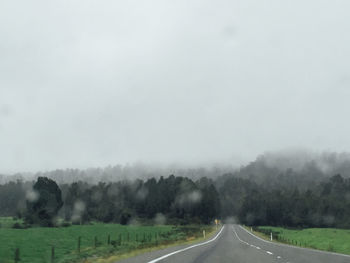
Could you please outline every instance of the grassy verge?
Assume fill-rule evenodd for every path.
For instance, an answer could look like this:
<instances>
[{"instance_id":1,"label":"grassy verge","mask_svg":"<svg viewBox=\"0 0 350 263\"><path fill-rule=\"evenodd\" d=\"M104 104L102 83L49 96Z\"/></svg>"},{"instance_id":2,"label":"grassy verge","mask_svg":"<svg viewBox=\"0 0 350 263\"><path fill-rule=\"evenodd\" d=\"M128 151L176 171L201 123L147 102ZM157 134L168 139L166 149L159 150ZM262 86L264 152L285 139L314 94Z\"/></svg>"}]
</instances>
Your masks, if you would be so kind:
<instances>
[{"instance_id":1,"label":"grassy verge","mask_svg":"<svg viewBox=\"0 0 350 263\"><path fill-rule=\"evenodd\" d=\"M253 233L267 240L270 240L270 233L272 232L274 241L302 247L317 249L326 251L339 253L346 254L350 254L350 230L345 229L325 228L317 228L295 229L289 229L280 227L261 226L255 227ZM252 229L246 228L250 231Z\"/></svg>"},{"instance_id":2,"label":"grassy verge","mask_svg":"<svg viewBox=\"0 0 350 263\"><path fill-rule=\"evenodd\" d=\"M133 257L144 253L151 252L157 250L163 249L174 246L181 245L189 245L206 240L212 237L216 232L216 228L214 227L205 227L206 229L206 235L205 239L202 235L196 236L198 237L192 236L190 236L184 240L175 241L167 244L161 244L150 247L133 250L130 251L125 253L117 253L113 255L107 256L100 258L95 261L86 261L86 263L90 263L94 262L99 263L111 263L124 259L131 257Z\"/></svg>"},{"instance_id":3,"label":"grassy verge","mask_svg":"<svg viewBox=\"0 0 350 263\"><path fill-rule=\"evenodd\" d=\"M261 232L260 233L258 229L257 231L257 227L251 228L253 227L243 226L245 229L257 236L265 240L270 241L270 236L267 234L265 234Z\"/></svg>"},{"instance_id":4,"label":"grassy verge","mask_svg":"<svg viewBox=\"0 0 350 263\"><path fill-rule=\"evenodd\" d=\"M117 224L108 224L96 223L89 225L76 225L67 227L53 228L42 228L36 227L25 229L15 229L11 228L14 222L9 218L0 218L1 227L0 230L0 263L14 263L15 251L18 247L20 251L19 258L21 263L37 263L52 262L52 247L54 247L53 263L78 262L102 262L112 256L119 257L123 255L132 255L138 251L148 251L153 248L160 248L174 244L186 242L199 238L202 234L203 229L210 233L211 227L207 226L173 226L169 225L159 226L124 226ZM80 238L80 253L78 250L79 236Z\"/></svg>"}]
</instances>

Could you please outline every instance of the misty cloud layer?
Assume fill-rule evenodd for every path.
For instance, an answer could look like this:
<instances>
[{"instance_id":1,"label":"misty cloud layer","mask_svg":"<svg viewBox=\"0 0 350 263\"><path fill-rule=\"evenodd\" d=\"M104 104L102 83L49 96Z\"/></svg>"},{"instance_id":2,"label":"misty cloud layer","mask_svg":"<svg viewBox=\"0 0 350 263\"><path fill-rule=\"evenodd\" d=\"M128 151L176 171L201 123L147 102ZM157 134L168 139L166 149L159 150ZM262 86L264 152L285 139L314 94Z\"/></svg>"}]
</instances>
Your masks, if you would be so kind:
<instances>
[{"instance_id":1,"label":"misty cloud layer","mask_svg":"<svg viewBox=\"0 0 350 263\"><path fill-rule=\"evenodd\" d=\"M277 0L193 1L55 1L39 1L1 1L0 6L0 149L1 162L0 173L9 173L71 167L78 168L97 167L141 161L148 163L184 163L227 162L238 163L253 159L262 152L297 147L307 148L316 151L350 151L349 101L350 19L348 13L350 2L345 0L333 1L281 1Z\"/></svg>"}]
</instances>

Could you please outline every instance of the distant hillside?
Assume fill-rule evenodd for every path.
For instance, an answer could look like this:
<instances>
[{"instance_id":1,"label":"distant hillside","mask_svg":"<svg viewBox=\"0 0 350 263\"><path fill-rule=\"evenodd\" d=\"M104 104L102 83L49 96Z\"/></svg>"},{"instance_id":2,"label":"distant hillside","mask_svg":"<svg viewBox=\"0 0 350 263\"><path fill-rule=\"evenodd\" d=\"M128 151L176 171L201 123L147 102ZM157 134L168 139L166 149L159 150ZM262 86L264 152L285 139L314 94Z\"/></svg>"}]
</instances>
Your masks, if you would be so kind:
<instances>
[{"instance_id":1,"label":"distant hillside","mask_svg":"<svg viewBox=\"0 0 350 263\"><path fill-rule=\"evenodd\" d=\"M228 164L208 165L204 167L173 165L149 165L140 163L129 165L118 165L101 168L77 169L63 169L34 173L19 173L11 175L0 175L0 184L15 180L33 181L42 176L50 178L61 184L82 181L92 184L96 184L100 182L116 182L124 180L145 179L173 174L177 176L187 177L195 180L204 177L215 179L223 175L228 174L242 178L248 178L258 183L271 187L276 184L274 179L279 178L279 183L293 184L302 182L307 185L315 182L319 182L336 174L340 174L345 178L350 178L350 153L335 153L331 152L317 153L299 150L293 151L267 152L259 156L253 161L238 168L238 164Z\"/></svg>"}]
</instances>

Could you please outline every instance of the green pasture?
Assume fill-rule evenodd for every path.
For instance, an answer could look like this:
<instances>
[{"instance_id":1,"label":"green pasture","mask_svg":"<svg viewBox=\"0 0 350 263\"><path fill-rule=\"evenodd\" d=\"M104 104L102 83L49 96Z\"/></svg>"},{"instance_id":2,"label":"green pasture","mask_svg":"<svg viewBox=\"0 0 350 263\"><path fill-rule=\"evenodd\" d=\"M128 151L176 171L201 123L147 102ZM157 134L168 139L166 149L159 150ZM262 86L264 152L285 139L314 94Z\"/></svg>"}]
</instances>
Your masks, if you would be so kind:
<instances>
[{"instance_id":1,"label":"green pasture","mask_svg":"<svg viewBox=\"0 0 350 263\"><path fill-rule=\"evenodd\" d=\"M180 227L166 225L162 226L125 226L117 224L111 224L95 223L88 225L74 225L66 227L50 228L35 227L24 229L13 229L11 227L15 221L10 218L0 218L1 227L0 230L0 263L4 263L15 262L15 250L19 247L20 255L20 263L36 263L53 262L57 263L66 262L79 262L87 258L106 256L113 254L128 252L132 250L160 245L168 244L180 240L186 240L187 237L200 236L201 231L199 227ZM80 238L80 253L78 250L79 236ZM54 256L52 259L52 247L54 247Z\"/></svg>"},{"instance_id":2,"label":"green pasture","mask_svg":"<svg viewBox=\"0 0 350 263\"><path fill-rule=\"evenodd\" d=\"M323 228L315 228L295 229L291 229L279 227L261 226L254 229L259 232L263 232L267 235L272 232L275 240L281 242L299 246L323 250L333 252L341 253L346 254L350 254L350 229Z\"/></svg>"}]
</instances>

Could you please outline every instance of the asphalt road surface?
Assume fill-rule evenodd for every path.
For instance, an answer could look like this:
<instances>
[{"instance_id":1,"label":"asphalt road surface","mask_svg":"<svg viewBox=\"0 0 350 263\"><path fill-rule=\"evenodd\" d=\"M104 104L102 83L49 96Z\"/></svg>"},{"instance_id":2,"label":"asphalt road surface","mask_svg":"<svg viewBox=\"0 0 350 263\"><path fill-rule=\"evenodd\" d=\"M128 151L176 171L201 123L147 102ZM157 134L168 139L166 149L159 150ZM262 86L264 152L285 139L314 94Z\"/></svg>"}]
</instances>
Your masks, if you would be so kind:
<instances>
[{"instance_id":1,"label":"asphalt road surface","mask_svg":"<svg viewBox=\"0 0 350 263\"><path fill-rule=\"evenodd\" d=\"M253 235L238 225L225 225L216 235L207 241L191 245L173 247L144 254L118 262L127 263L154 263L158 262L163 263L224 263L228 262L233 263L321 263L350 263L350 256L296 247L282 244L278 244L263 240Z\"/></svg>"}]
</instances>

